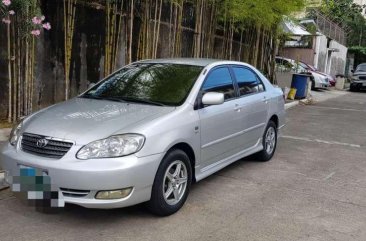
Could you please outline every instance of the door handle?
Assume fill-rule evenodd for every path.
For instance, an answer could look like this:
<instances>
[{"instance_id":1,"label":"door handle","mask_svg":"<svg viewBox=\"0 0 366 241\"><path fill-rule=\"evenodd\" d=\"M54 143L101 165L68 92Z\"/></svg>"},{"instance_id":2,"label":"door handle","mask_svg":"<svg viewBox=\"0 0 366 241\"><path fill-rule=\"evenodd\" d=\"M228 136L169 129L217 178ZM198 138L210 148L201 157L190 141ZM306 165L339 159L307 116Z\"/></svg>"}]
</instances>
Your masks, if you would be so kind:
<instances>
[{"instance_id":1,"label":"door handle","mask_svg":"<svg viewBox=\"0 0 366 241\"><path fill-rule=\"evenodd\" d=\"M267 104L269 99L267 97L263 97L262 101Z\"/></svg>"}]
</instances>

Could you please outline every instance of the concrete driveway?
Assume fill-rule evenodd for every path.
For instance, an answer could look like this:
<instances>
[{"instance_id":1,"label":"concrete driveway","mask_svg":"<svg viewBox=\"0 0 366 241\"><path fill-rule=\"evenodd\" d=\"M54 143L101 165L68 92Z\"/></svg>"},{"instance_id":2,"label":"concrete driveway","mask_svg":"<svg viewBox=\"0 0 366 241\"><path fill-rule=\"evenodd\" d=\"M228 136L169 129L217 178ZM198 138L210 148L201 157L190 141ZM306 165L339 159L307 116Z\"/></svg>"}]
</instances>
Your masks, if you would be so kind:
<instances>
[{"instance_id":1,"label":"concrete driveway","mask_svg":"<svg viewBox=\"0 0 366 241\"><path fill-rule=\"evenodd\" d=\"M194 185L186 205L179 213L170 217L160 218L151 215L141 206L115 210L90 210L75 206L69 206L58 213L52 214L39 213L32 208L23 205L7 191L0 192L0 240L171 240L290 240L343 240L366 240L366 93L350 93L346 95L310 106L298 106L288 111L287 127L284 132L273 160L267 163L256 162L250 158L239 161L210 177Z\"/></svg>"}]
</instances>

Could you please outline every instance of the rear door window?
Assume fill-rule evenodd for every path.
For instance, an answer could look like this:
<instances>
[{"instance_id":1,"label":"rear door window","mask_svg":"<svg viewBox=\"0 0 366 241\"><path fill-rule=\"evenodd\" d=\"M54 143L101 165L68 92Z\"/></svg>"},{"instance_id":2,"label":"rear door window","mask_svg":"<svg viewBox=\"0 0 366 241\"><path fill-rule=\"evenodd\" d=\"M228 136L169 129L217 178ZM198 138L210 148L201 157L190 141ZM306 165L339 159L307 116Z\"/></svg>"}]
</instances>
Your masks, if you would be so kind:
<instances>
[{"instance_id":1,"label":"rear door window","mask_svg":"<svg viewBox=\"0 0 366 241\"><path fill-rule=\"evenodd\" d=\"M263 84L257 75L251 70L247 68L243 67L232 67L234 74L238 84L240 95L241 96L243 96L264 91L264 86Z\"/></svg>"}]
</instances>

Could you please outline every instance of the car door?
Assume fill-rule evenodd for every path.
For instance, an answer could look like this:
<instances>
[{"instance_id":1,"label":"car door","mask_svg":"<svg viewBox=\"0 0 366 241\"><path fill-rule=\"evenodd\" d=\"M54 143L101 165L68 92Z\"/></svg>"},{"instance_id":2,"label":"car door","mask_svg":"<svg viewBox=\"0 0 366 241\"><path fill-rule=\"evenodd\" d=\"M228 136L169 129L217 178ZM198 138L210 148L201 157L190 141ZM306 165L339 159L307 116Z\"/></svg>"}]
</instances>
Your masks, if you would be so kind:
<instances>
[{"instance_id":1,"label":"car door","mask_svg":"<svg viewBox=\"0 0 366 241\"><path fill-rule=\"evenodd\" d=\"M206 92L217 92L224 93L225 98L225 102L220 105L202 106L198 111L200 119L201 147L201 167L204 168L236 153L238 148L240 145L238 142L242 124L240 109L238 106L237 92L230 72L228 66L220 66L210 71L202 86L201 90L200 99Z\"/></svg>"},{"instance_id":2,"label":"car door","mask_svg":"<svg viewBox=\"0 0 366 241\"><path fill-rule=\"evenodd\" d=\"M260 78L255 72L248 67L242 66L232 66L231 69L234 77L235 77L238 87L239 96L238 103L241 110L241 114L243 134L240 141L243 145L244 149L250 148L256 145L263 134L267 123L268 113L268 96L265 87Z\"/></svg>"}]
</instances>

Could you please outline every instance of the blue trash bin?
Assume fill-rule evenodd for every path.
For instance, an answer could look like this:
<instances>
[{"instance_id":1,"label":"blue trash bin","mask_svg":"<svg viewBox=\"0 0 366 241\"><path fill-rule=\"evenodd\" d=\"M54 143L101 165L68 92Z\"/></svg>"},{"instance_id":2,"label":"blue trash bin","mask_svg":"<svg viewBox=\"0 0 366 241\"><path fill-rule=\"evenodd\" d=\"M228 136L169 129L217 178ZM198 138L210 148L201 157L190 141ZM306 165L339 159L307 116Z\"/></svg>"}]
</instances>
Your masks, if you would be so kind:
<instances>
[{"instance_id":1,"label":"blue trash bin","mask_svg":"<svg viewBox=\"0 0 366 241\"><path fill-rule=\"evenodd\" d=\"M308 82L309 75L305 74L293 74L291 85L291 88L295 88L297 90L296 93L295 98L297 99L301 99L306 98L307 94Z\"/></svg>"}]
</instances>

